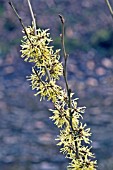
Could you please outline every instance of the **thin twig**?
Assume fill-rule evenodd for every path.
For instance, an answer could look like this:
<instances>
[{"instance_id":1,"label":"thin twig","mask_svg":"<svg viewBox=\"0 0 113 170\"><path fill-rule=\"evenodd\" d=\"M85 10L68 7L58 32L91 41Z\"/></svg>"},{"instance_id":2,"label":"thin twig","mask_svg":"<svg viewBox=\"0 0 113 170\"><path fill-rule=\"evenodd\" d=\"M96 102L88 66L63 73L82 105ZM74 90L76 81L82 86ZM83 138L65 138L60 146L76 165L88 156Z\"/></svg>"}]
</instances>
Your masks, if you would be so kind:
<instances>
[{"instance_id":1,"label":"thin twig","mask_svg":"<svg viewBox=\"0 0 113 170\"><path fill-rule=\"evenodd\" d=\"M33 22L34 30L34 34L36 35L37 34L36 29L36 22L35 18L32 7L30 1L31 0L27 0L30 11Z\"/></svg>"},{"instance_id":2,"label":"thin twig","mask_svg":"<svg viewBox=\"0 0 113 170\"><path fill-rule=\"evenodd\" d=\"M65 48L64 36L65 38L64 31L64 26L65 22L64 18L60 13L59 15L62 25L62 31L61 38L62 48L64 59L64 61L63 74L66 86L67 93L68 99L68 106L71 110L71 100L70 96L71 92L71 89L69 89L67 78L67 56Z\"/></svg>"},{"instance_id":3,"label":"thin twig","mask_svg":"<svg viewBox=\"0 0 113 170\"><path fill-rule=\"evenodd\" d=\"M48 77L48 81L50 82L51 80L50 73L46 66L44 66L47 77Z\"/></svg>"},{"instance_id":4,"label":"thin twig","mask_svg":"<svg viewBox=\"0 0 113 170\"><path fill-rule=\"evenodd\" d=\"M36 14L34 12L35 21L36 25L36 29L38 29L37 18Z\"/></svg>"},{"instance_id":5,"label":"thin twig","mask_svg":"<svg viewBox=\"0 0 113 170\"><path fill-rule=\"evenodd\" d=\"M68 88L67 75L67 56L65 48L64 36L65 38L64 34L65 30L64 31L65 27L64 26L65 22L64 18L60 13L59 15L62 25L62 32L61 37L62 49L64 57L64 64L63 73L66 86L67 93L68 95L69 86Z\"/></svg>"},{"instance_id":6,"label":"thin twig","mask_svg":"<svg viewBox=\"0 0 113 170\"><path fill-rule=\"evenodd\" d=\"M110 0L105 0L106 3L109 9L110 13L113 19L113 10L109 1Z\"/></svg>"},{"instance_id":7,"label":"thin twig","mask_svg":"<svg viewBox=\"0 0 113 170\"><path fill-rule=\"evenodd\" d=\"M21 24L26 35L28 40L29 40L31 44L32 44L31 40L30 40L25 27L23 21L22 23L22 19L15 8L12 2L9 1L9 4L13 10Z\"/></svg>"},{"instance_id":8,"label":"thin twig","mask_svg":"<svg viewBox=\"0 0 113 170\"><path fill-rule=\"evenodd\" d=\"M65 35L64 36L65 28L64 26L65 22L64 18L60 13L59 15L62 25L62 31L61 38L62 48L64 59L64 61L63 74L66 86L67 93L68 99L68 105L70 116L69 125L70 123L71 131L74 132L72 121L73 114L72 110L71 101L71 90L68 85L67 76L67 60L68 56L65 49L65 43L64 39ZM75 141L76 155L77 160L79 158L78 145L77 141Z\"/></svg>"},{"instance_id":9,"label":"thin twig","mask_svg":"<svg viewBox=\"0 0 113 170\"><path fill-rule=\"evenodd\" d=\"M62 31L61 38L62 48L64 59L64 61L63 74L66 86L67 93L68 99L68 106L70 110L70 116L71 114L71 99L70 95L71 93L71 89L69 89L67 78L67 56L65 48L65 44L64 37L65 37L64 32L64 26L65 22L64 18L60 13L59 15L62 25Z\"/></svg>"},{"instance_id":10,"label":"thin twig","mask_svg":"<svg viewBox=\"0 0 113 170\"><path fill-rule=\"evenodd\" d=\"M62 28L62 33L61 37L62 43L62 47L65 60L67 57L66 50L65 49L65 45L64 38L65 26L64 28L65 21L64 17L60 14L59 13L60 20L61 18Z\"/></svg>"}]
</instances>

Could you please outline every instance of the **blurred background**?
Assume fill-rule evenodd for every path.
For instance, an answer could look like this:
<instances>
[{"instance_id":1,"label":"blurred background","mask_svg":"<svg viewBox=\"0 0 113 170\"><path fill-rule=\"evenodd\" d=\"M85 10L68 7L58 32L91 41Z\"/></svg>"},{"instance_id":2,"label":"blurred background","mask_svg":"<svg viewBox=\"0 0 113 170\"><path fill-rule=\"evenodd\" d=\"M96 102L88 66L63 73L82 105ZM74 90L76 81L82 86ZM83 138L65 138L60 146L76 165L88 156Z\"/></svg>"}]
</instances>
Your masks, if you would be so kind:
<instances>
[{"instance_id":1,"label":"blurred background","mask_svg":"<svg viewBox=\"0 0 113 170\"><path fill-rule=\"evenodd\" d=\"M105 3L103 0L98 1L92 0L32 0L32 6L37 16L38 26L42 28L50 28L51 35L54 41L55 48L61 48L60 38L59 36L61 32L61 24L58 15L60 12L65 18L66 22L65 39L67 52L69 53L68 68L68 76L69 84L76 96L80 98L79 102L79 106L87 106L86 112L84 115L84 120L91 129L92 134L92 138L93 151L96 155L98 162L98 170L113 170L113 20ZM34 93L31 89L30 82L26 81L26 76L31 74L31 65L24 62L20 57L20 46L22 37L21 26L13 11L6 0L0 0L0 170L65 170L68 162L65 158L65 156L59 153L59 148L56 144L55 138L59 134L59 130L55 126L49 119L52 113L48 112L48 108L52 107L51 103L46 101L40 102L38 97L34 97ZM12 0L21 17L26 26L31 24L31 19L29 9L27 4L27 0ZM59 84L63 85L63 80L61 80ZM112 5L113 7L113 1L111 0Z\"/></svg>"}]
</instances>

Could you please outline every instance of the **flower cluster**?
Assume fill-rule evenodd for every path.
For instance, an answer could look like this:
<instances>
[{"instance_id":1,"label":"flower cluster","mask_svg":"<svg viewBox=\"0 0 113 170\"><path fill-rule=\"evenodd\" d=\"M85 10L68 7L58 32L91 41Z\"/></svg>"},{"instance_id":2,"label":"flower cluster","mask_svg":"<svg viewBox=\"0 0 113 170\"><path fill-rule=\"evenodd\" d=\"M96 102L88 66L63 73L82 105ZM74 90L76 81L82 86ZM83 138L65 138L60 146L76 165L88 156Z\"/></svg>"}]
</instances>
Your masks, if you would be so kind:
<instances>
[{"instance_id":1,"label":"flower cluster","mask_svg":"<svg viewBox=\"0 0 113 170\"><path fill-rule=\"evenodd\" d=\"M58 78L63 75L63 66L60 60L59 49L54 52L53 47L54 46L50 46L51 39L48 30L42 30L40 29L36 30L36 36L32 27L28 27L27 26L25 35L23 38L21 47L22 47L21 53L22 58L26 61L31 62L33 65L32 70L32 74L28 78L31 82L32 89L37 91L35 95L40 95L42 99L46 98L52 101L54 105L54 109L52 111L54 115L50 117L54 122L57 127L60 128L60 133L56 140L60 141L56 144L61 146L60 151L66 155L71 161L68 167L68 170L81 170L79 169L88 170L96 170L96 162L97 161L93 160L94 155L91 151L91 147L90 146L91 142L89 138L91 135L90 130L86 124L82 124L81 120L83 119L83 114L85 110L85 107L78 107L77 102L78 99L73 97L75 95L72 93L70 93L70 100L68 94L65 89L63 90L57 83Z\"/></svg>"},{"instance_id":2,"label":"flower cluster","mask_svg":"<svg viewBox=\"0 0 113 170\"><path fill-rule=\"evenodd\" d=\"M22 46L21 44L22 50L21 49L22 55L21 55L25 60L26 61L34 63L35 69L40 72L39 73L41 78L45 76L46 76L46 81L48 78L47 71L47 69L50 74L52 80L56 80L60 78L58 77L61 76L63 71L62 63L60 62L59 61L60 57L59 53L60 51L59 49L54 52L53 50L53 46L49 46L49 45L52 40L49 36L51 34L47 32L49 29L44 30L38 29L36 35L34 35L34 31L32 27L27 27L26 30L27 35L24 36L22 42Z\"/></svg>"},{"instance_id":3,"label":"flower cluster","mask_svg":"<svg viewBox=\"0 0 113 170\"><path fill-rule=\"evenodd\" d=\"M91 159L92 158L94 159L95 156L94 155L91 151L91 146L90 148L91 140L89 139L90 135L91 137L90 128L87 128L87 125L82 123L80 120L83 119L83 114L85 110L85 107L78 107L77 104L77 99L71 99L72 108L69 108L68 105L67 97L64 95L66 95L65 93L62 97L62 99L58 100L55 104L55 108L54 110L50 110L52 111L54 115L51 117L50 118L54 121L58 128L61 128L60 133L57 138L58 139L55 139L59 141L57 145L61 146L60 152L61 151L64 155L65 153L66 157L72 160L68 167L68 170L81 170L79 169L88 170L96 170L96 161ZM70 113L71 111L72 115L70 117Z\"/></svg>"}]
</instances>

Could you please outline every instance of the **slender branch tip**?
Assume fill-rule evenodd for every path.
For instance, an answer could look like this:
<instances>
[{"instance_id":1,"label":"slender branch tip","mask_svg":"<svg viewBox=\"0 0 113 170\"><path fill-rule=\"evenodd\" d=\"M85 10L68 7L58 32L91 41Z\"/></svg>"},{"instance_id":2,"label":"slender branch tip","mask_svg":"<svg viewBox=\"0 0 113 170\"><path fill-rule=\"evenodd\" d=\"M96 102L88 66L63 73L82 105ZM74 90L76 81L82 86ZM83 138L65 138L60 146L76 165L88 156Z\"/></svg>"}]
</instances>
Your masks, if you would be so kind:
<instances>
[{"instance_id":1,"label":"slender branch tip","mask_svg":"<svg viewBox=\"0 0 113 170\"><path fill-rule=\"evenodd\" d=\"M11 7L13 8L13 3L10 1L8 2Z\"/></svg>"},{"instance_id":2,"label":"slender branch tip","mask_svg":"<svg viewBox=\"0 0 113 170\"><path fill-rule=\"evenodd\" d=\"M10 4L8 5L11 5L11 1L7 2Z\"/></svg>"},{"instance_id":3,"label":"slender branch tip","mask_svg":"<svg viewBox=\"0 0 113 170\"><path fill-rule=\"evenodd\" d=\"M113 19L113 9L109 1L110 0L105 0L106 3L109 9L110 13Z\"/></svg>"},{"instance_id":4,"label":"slender branch tip","mask_svg":"<svg viewBox=\"0 0 113 170\"><path fill-rule=\"evenodd\" d=\"M34 34L36 35L37 34L36 29L36 19L35 21L36 17L35 14L33 12L32 6L30 0L27 0L29 8L31 15L33 23L34 29Z\"/></svg>"},{"instance_id":5,"label":"slender branch tip","mask_svg":"<svg viewBox=\"0 0 113 170\"><path fill-rule=\"evenodd\" d=\"M59 13L59 17L63 25L65 22L65 21L64 17L60 14Z\"/></svg>"}]
</instances>

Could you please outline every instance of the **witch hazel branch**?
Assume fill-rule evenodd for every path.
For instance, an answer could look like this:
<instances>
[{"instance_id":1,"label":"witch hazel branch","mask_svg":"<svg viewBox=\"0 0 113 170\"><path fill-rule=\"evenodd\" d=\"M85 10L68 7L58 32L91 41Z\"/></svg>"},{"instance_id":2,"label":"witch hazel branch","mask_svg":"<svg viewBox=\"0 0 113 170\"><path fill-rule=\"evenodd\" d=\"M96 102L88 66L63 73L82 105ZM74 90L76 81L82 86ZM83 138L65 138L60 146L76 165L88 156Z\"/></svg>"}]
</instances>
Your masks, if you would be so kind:
<instances>
[{"instance_id":1,"label":"witch hazel branch","mask_svg":"<svg viewBox=\"0 0 113 170\"><path fill-rule=\"evenodd\" d=\"M32 63L32 71L30 76L27 76L27 78L31 83L31 89L36 91L35 96L39 95L41 100L46 99L44 100L49 100L54 104L54 109L48 109L54 114L50 118L59 129L59 134L56 140L59 142L56 144L60 146L60 151L64 154L66 158L70 159L70 162L67 168L69 170L96 170L97 165L97 161L95 160L95 156L91 150L91 142L90 137L91 135L90 128L88 128L86 123L84 124L82 123L83 115L85 111L85 107L78 107L78 98L74 98L74 94L70 88L68 83L67 76L67 65L68 55L65 48L65 21L64 17L60 14L59 15L62 27L62 32L60 36L61 38L62 49L63 59L63 63L61 62L60 49L53 50L55 49L51 45L52 39L49 32L49 29L45 29L37 28L35 16L31 5L30 0L27 0L28 5L30 10L32 21L31 26L25 26L21 18L15 8L12 2L9 2L10 5L21 24L23 29L22 31L24 35L21 44L21 56L25 62L29 62ZM57 83L61 76L63 75L65 84L65 90Z\"/></svg>"}]
</instances>

